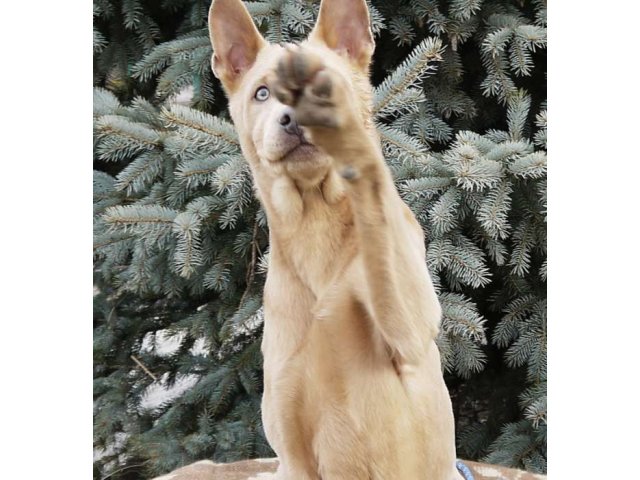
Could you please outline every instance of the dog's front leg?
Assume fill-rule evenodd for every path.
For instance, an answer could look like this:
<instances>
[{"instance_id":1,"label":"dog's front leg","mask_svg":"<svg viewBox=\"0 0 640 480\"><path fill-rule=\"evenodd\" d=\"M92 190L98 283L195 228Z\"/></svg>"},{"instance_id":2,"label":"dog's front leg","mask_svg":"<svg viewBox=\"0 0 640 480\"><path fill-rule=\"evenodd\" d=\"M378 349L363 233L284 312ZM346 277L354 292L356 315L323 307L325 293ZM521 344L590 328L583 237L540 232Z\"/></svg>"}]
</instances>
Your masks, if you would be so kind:
<instances>
[{"instance_id":1,"label":"dog's front leg","mask_svg":"<svg viewBox=\"0 0 640 480\"><path fill-rule=\"evenodd\" d=\"M367 122L371 121L353 80L345 76L344 69L332 69L313 48L291 47L281 60L271 86L280 101L293 107L297 122L310 133L312 142L330 155L348 187L359 243L359 260L364 271L365 285L352 285L369 311L380 333L400 366L416 365L422 362L437 333L441 314L440 307L425 264L423 236L419 225L398 194L376 138Z\"/></svg>"}]
</instances>

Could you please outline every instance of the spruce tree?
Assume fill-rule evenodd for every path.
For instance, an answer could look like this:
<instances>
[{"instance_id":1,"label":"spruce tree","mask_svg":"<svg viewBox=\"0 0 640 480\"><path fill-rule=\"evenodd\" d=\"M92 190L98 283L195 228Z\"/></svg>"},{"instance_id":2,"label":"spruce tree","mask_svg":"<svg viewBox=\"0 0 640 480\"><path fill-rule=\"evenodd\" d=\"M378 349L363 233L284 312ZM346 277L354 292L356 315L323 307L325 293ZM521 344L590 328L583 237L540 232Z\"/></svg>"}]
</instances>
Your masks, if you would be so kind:
<instances>
[{"instance_id":1,"label":"spruce tree","mask_svg":"<svg viewBox=\"0 0 640 480\"><path fill-rule=\"evenodd\" d=\"M224 462L272 454L262 431L260 415L262 380L260 345L262 322L261 294L268 265L269 249L266 216L253 194L250 174L226 109L226 100L210 68L211 49L206 25L209 0L94 0L94 437L96 478L144 478L205 457ZM546 465L546 0L374 0L369 3L377 45L372 72L375 116L385 155L401 194L423 226L429 267L443 306L442 332L438 340L456 415L459 456L544 472ZM264 36L272 42L294 42L306 36L317 18L318 0L269 0L246 3ZM158 390L167 389L160 401L153 401Z\"/></svg>"}]
</instances>

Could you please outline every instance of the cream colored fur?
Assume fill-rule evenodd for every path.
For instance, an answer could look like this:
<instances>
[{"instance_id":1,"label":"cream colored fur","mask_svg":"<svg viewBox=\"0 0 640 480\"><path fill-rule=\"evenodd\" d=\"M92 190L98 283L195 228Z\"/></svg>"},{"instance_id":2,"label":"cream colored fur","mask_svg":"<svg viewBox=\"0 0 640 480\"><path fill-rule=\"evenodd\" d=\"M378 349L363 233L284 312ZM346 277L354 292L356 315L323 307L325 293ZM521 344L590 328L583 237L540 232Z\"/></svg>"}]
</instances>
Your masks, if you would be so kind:
<instances>
[{"instance_id":1,"label":"cream colored fur","mask_svg":"<svg viewBox=\"0 0 640 480\"><path fill-rule=\"evenodd\" d=\"M426 267L423 231L398 194L384 160L371 116L371 87L367 72L374 47L365 0L323 0L318 23L307 41L300 46L271 45L262 39L240 0L215 0L210 11L209 25L214 49L213 68L228 94L230 113L240 136L243 153L250 164L257 194L267 213L270 231L270 260L264 295L265 321L262 349L264 357L264 391L262 410L265 433L281 463L276 477L283 480L451 480L460 478L455 469L454 424L450 399L441 374L440 357L435 341L442 313ZM302 126L304 137L286 133L280 121L287 112ZM268 87L270 96L264 102L254 98L259 87ZM311 146L296 147L303 137Z\"/></svg>"}]
</instances>

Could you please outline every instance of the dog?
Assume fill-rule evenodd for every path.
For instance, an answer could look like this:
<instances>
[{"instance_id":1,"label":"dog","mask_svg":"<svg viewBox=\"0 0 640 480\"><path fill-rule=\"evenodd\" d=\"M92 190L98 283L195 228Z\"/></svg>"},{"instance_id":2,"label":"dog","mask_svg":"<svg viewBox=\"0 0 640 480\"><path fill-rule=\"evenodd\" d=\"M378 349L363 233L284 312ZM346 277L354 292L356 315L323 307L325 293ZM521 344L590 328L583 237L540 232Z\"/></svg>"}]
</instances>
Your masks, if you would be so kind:
<instances>
[{"instance_id":1,"label":"dog","mask_svg":"<svg viewBox=\"0 0 640 480\"><path fill-rule=\"evenodd\" d=\"M266 437L281 462L275 477L282 480L460 480L455 467L454 419L436 342L442 311L425 263L424 233L413 214L399 196L383 156L371 113L372 93L368 70L375 49L366 0L322 0L317 23L306 40L300 44L272 45L262 37L241 0L214 0L209 13L209 30L213 48L212 67L229 100L229 110L253 176L256 193L267 214L270 233L270 257L264 293L265 318L262 351L264 358L263 424Z\"/></svg>"}]
</instances>

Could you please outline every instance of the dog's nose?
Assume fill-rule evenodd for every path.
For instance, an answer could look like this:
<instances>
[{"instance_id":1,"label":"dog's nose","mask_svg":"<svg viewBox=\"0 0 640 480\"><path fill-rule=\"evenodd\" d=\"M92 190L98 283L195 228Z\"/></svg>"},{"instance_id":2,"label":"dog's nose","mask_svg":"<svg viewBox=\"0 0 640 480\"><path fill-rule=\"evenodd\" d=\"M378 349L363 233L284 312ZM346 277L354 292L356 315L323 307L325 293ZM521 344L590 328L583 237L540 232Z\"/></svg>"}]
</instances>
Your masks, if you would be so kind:
<instances>
[{"instance_id":1,"label":"dog's nose","mask_svg":"<svg viewBox=\"0 0 640 480\"><path fill-rule=\"evenodd\" d=\"M285 132L289 134L301 136L303 132L300 128L295 119L294 114L292 109L286 109L282 114L279 120L280 125L284 128Z\"/></svg>"}]
</instances>

